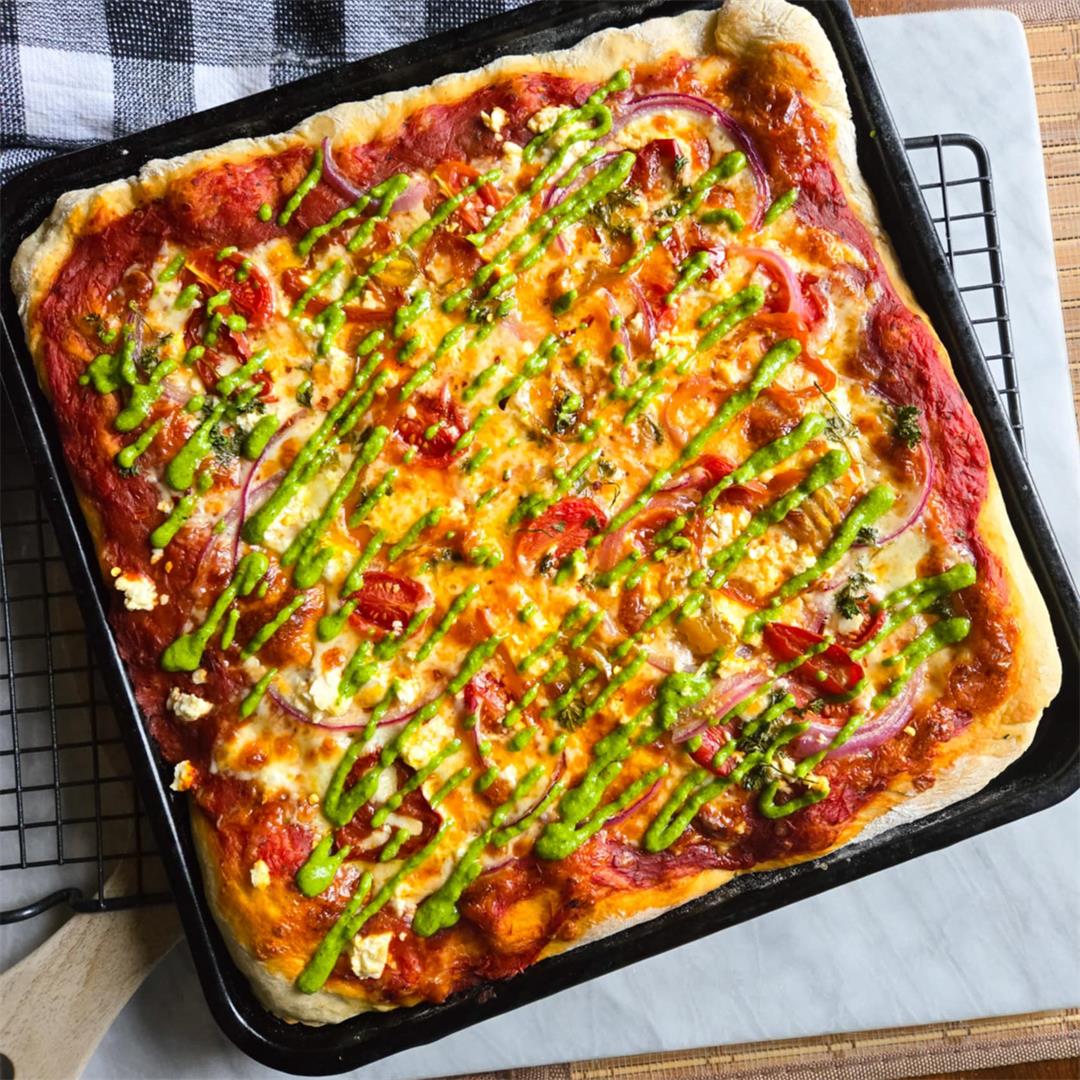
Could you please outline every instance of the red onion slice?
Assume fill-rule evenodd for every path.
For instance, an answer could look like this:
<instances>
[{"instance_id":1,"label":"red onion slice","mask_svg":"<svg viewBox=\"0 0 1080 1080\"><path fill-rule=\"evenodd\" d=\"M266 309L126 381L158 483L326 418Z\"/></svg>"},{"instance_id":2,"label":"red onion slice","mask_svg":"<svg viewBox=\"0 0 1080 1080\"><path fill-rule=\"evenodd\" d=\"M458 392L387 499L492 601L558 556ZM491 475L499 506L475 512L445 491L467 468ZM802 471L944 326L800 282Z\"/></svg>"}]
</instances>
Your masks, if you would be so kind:
<instances>
[{"instance_id":1,"label":"red onion slice","mask_svg":"<svg viewBox=\"0 0 1080 1080\"><path fill-rule=\"evenodd\" d=\"M354 186L348 178L342 173L334 160L329 137L322 140L323 164L322 176L325 181L340 194L353 202L360 198L363 192Z\"/></svg>"},{"instance_id":2,"label":"red onion slice","mask_svg":"<svg viewBox=\"0 0 1080 1080\"><path fill-rule=\"evenodd\" d=\"M627 818L652 798L660 786L662 780L658 778L641 796L627 807L606 821L602 828L606 829L618 824Z\"/></svg>"},{"instance_id":3,"label":"red onion slice","mask_svg":"<svg viewBox=\"0 0 1080 1080\"><path fill-rule=\"evenodd\" d=\"M712 391L715 387L715 379L713 375L697 374L680 384L675 392L667 394L661 414L661 420L669 436L679 449L690 440L690 432L679 420L679 406L681 401L698 389Z\"/></svg>"},{"instance_id":4,"label":"red onion slice","mask_svg":"<svg viewBox=\"0 0 1080 1080\"><path fill-rule=\"evenodd\" d=\"M832 758L841 758L863 750L872 749L888 741L906 726L913 710L914 701L923 682L924 672L920 668L896 698L875 716L868 718L847 741L828 755ZM802 756L807 756L827 747L840 727L832 727L815 720L811 725L792 745L793 749Z\"/></svg>"},{"instance_id":5,"label":"red onion slice","mask_svg":"<svg viewBox=\"0 0 1080 1080\"><path fill-rule=\"evenodd\" d=\"M367 721L358 723L350 719L329 718L325 720L316 719L290 702L271 687L266 694L279 709L298 722L321 729L345 732L361 732L367 727ZM398 724L408 720L426 703L423 703L403 713L382 719L377 726L381 728Z\"/></svg>"},{"instance_id":6,"label":"red onion slice","mask_svg":"<svg viewBox=\"0 0 1080 1080\"><path fill-rule=\"evenodd\" d=\"M659 493L633 518L620 529L606 537L599 551L597 566L600 571L609 570L617 564L626 552L628 535L641 528L643 521L663 515L673 518L694 508L701 496L695 497L687 491L666 490Z\"/></svg>"},{"instance_id":7,"label":"red onion slice","mask_svg":"<svg viewBox=\"0 0 1080 1080\"><path fill-rule=\"evenodd\" d=\"M550 793L552 789L562 776L566 768L567 762L566 755L564 751L543 792L530 804L528 808L519 814L512 820L506 823L503 827L508 828L520 822L536 809Z\"/></svg>"},{"instance_id":8,"label":"red onion slice","mask_svg":"<svg viewBox=\"0 0 1080 1080\"><path fill-rule=\"evenodd\" d=\"M391 208L391 214L404 213L415 209L422 205L426 197L433 189L432 182L425 177L410 177L408 186L403 194L396 200Z\"/></svg>"},{"instance_id":9,"label":"red onion slice","mask_svg":"<svg viewBox=\"0 0 1080 1080\"><path fill-rule=\"evenodd\" d=\"M876 545L883 545L899 537L916 523L924 512L934 485L936 474L936 467L933 453L928 450L925 445L925 433L920 443L924 460L923 481L919 495L911 511L903 522L891 532L875 541ZM869 545L856 542L855 547L864 547Z\"/></svg>"},{"instance_id":10,"label":"red onion slice","mask_svg":"<svg viewBox=\"0 0 1080 1080\"><path fill-rule=\"evenodd\" d=\"M707 702L707 706L716 718L721 718L735 705L741 701L765 681L766 676L760 672L743 671L722 681L714 687ZM686 742L708 725L711 721L706 717L693 717L676 725L672 730L672 743L679 744Z\"/></svg>"},{"instance_id":11,"label":"red onion slice","mask_svg":"<svg viewBox=\"0 0 1080 1080\"><path fill-rule=\"evenodd\" d=\"M636 280L631 279L630 289L636 300L644 321L648 348L653 346L657 333L657 325L655 316L642 289Z\"/></svg>"},{"instance_id":12,"label":"red onion slice","mask_svg":"<svg viewBox=\"0 0 1080 1080\"><path fill-rule=\"evenodd\" d=\"M755 229L759 227L769 202L769 183L762 159L749 133L726 112L705 99L691 95L667 92L649 95L639 98L625 106L613 124L613 132L621 129L632 119L657 111L685 110L714 119L723 129L735 146L745 154L752 176L757 198L752 224Z\"/></svg>"},{"instance_id":13,"label":"red onion slice","mask_svg":"<svg viewBox=\"0 0 1080 1080\"><path fill-rule=\"evenodd\" d=\"M597 170L618 155L614 151L602 156L584 168L572 182L564 187L560 186L565 173L550 186L544 193L541 204L543 210L547 211L565 200L574 190L585 182L589 173ZM568 249L561 233L555 237L555 245L562 254L568 254Z\"/></svg>"},{"instance_id":14,"label":"red onion slice","mask_svg":"<svg viewBox=\"0 0 1080 1080\"><path fill-rule=\"evenodd\" d=\"M785 258L778 253L765 248L736 245L731 245L726 248L728 255L740 255L752 261L765 265L774 271L783 281L788 294L788 302L786 310L794 314L805 322L809 317L801 286L795 272Z\"/></svg>"}]
</instances>

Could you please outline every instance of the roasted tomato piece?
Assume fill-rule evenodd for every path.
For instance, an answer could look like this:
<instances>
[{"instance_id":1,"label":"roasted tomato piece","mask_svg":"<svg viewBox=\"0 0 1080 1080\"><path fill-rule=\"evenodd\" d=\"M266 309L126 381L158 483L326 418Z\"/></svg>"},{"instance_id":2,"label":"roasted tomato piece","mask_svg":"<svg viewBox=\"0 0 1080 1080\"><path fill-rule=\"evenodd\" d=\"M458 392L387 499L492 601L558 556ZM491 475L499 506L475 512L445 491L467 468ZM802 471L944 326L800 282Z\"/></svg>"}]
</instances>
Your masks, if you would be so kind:
<instances>
[{"instance_id":1,"label":"roasted tomato piece","mask_svg":"<svg viewBox=\"0 0 1080 1080\"><path fill-rule=\"evenodd\" d=\"M706 726L696 736L700 741L700 745L691 752L691 756L698 764L719 776L725 776L732 771L736 762L734 756L730 755L718 766L713 765L713 760L716 754L727 742L730 736L726 728L718 726Z\"/></svg>"},{"instance_id":2,"label":"roasted tomato piece","mask_svg":"<svg viewBox=\"0 0 1080 1080\"><path fill-rule=\"evenodd\" d=\"M459 159L440 162L432 174L439 185L449 194L457 194L480 176L480 170ZM457 217L466 229L474 231L481 227L480 206L484 205L496 209L499 205L498 194L490 183L482 186L476 194L480 197L467 200L457 211Z\"/></svg>"},{"instance_id":3,"label":"roasted tomato piece","mask_svg":"<svg viewBox=\"0 0 1080 1080\"><path fill-rule=\"evenodd\" d=\"M501 679L488 671L481 671L468 682L464 690L464 701L467 712L477 714L477 722L482 729L485 724L491 724L501 720L513 705L513 698Z\"/></svg>"},{"instance_id":4,"label":"roasted tomato piece","mask_svg":"<svg viewBox=\"0 0 1080 1080\"><path fill-rule=\"evenodd\" d=\"M632 171L631 185L650 194L659 188L670 188L677 178L675 171L675 161L679 154L678 143L672 138L664 138L651 141L638 151Z\"/></svg>"},{"instance_id":5,"label":"roasted tomato piece","mask_svg":"<svg viewBox=\"0 0 1080 1080\"><path fill-rule=\"evenodd\" d=\"M668 490L692 489L703 498L717 483L733 471L734 467L730 461L718 455L706 454L698 458ZM759 504L770 491L764 483L755 479L750 479L745 484L733 485L720 494L720 501L724 503L751 506Z\"/></svg>"},{"instance_id":6,"label":"roasted tomato piece","mask_svg":"<svg viewBox=\"0 0 1080 1080\"><path fill-rule=\"evenodd\" d=\"M434 468L446 468L462 451L455 452L455 445L468 426L463 414L447 393L438 394L417 394L411 399L398 420L395 429L398 437L417 450L419 462Z\"/></svg>"},{"instance_id":7,"label":"roasted tomato piece","mask_svg":"<svg viewBox=\"0 0 1080 1080\"><path fill-rule=\"evenodd\" d=\"M430 804L422 791L414 789L407 794L395 812L396 816L409 819L417 824L409 830L410 835L397 852L395 858L400 859L407 858L422 847L435 835L442 823L442 817ZM370 801L358 809L351 820L345 825L335 830L335 849L339 850L347 846L352 848L349 859L371 859L382 847L377 838L372 842L373 833L372 818L378 808ZM399 761L395 767L398 788L403 788L416 773ZM394 828L385 824L380 827L393 833Z\"/></svg>"},{"instance_id":8,"label":"roasted tomato piece","mask_svg":"<svg viewBox=\"0 0 1080 1080\"><path fill-rule=\"evenodd\" d=\"M212 249L201 249L188 256L185 262L184 279L198 283L206 297L227 290L230 294L229 304L217 310L243 315L250 329L260 329L274 310L271 290L266 280L258 270L249 266L241 278L237 277L245 258L238 252L219 260Z\"/></svg>"},{"instance_id":9,"label":"roasted tomato piece","mask_svg":"<svg viewBox=\"0 0 1080 1080\"><path fill-rule=\"evenodd\" d=\"M843 694L853 689L863 677L863 670L844 647L834 643L796 668L793 672L808 684L826 694ZM766 645L780 661L793 660L824 640L823 636L803 628L777 623L768 623L762 634Z\"/></svg>"},{"instance_id":10,"label":"roasted tomato piece","mask_svg":"<svg viewBox=\"0 0 1080 1080\"><path fill-rule=\"evenodd\" d=\"M534 566L543 560L551 560L555 563L584 545L607 525L607 516L593 500L587 498L567 497L554 504L520 530L516 543L516 554L519 562Z\"/></svg>"},{"instance_id":11,"label":"roasted tomato piece","mask_svg":"<svg viewBox=\"0 0 1080 1080\"><path fill-rule=\"evenodd\" d=\"M410 578L381 571L369 571L364 574L362 587L348 598L356 601L356 606L350 617L351 624L359 630L375 628L388 632L396 632L405 627L427 597L427 591L422 584Z\"/></svg>"},{"instance_id":12,"label":"roasted tomato piece","mask_svg":"<svg viewBox=\"0 0 1080 1080\"><path fill-rule=\"evenodd\" d=\"M875 611L867 611L861 625L854 632L842 635L840 639L845 647L852 648L863 644L876 634L885 621L885 612L882 608Z\"/></svg>"}]
</instances>

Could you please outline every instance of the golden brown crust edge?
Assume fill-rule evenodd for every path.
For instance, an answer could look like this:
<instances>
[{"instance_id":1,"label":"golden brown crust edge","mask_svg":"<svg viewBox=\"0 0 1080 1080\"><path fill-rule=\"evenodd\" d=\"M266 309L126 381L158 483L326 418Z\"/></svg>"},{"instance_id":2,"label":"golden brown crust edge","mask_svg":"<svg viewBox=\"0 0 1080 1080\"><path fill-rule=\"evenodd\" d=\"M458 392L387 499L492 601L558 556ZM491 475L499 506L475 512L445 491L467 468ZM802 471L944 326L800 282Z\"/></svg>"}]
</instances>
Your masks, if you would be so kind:
<instances>
[{"instance_id":1,"label":"golden brown crust edge","mask_svg":"<svg viewBox=\"0 0 1080 1080\"><path fill-rule=\"evenodd\" d=\"M233 141L220 147L146 165L137 177L62 196L48 219L21 246L12 265L12 280L27 335L42 375L31 315L90 217L112 219L159 195L173 179L227 160L273 153L335 132L364 142L398 126L406 114L427 104L461 97L493 78L540 70L587 79L601 79L623 63L645 63L674 51L696 56L712 52L711 13L691 12L674 19L655 20L626 30L602 31L566 51L527 57L507 57L469 74L448 76L427 87L383 95L366 103L340 105L305 121L288 134ZM1016 692L1002 706L948 745L949 763L929 791L890 790L875 798L850 822L836 846L872 836L927 815L980 790L1022 753L1031 742L1041 712L1060 685L1060 660L1054 647L1048 614L1014 534L992 473L989 494L979 519L984 540L1005 566L1012 612L1020 631L1014 662ZM801 87L832 124L842 182L857 213L870 232L905 303L929 323L902 276L889 239L882 231L875 204L858 170L853 126L842 76L832 49L813 16L780 0L731 0L715 18L715 49L736 59L750 59L772 44L792 46L816 68L819 77ZM216 841L209 823L195 811L193 831L209 903L233 957L265 1006L280 1015L310 1024L333 1023L377 1006L362 997L346 997L328 990L309 996L294 990L291 981L254 956L222 907ZM656 895L638 894L643 906L632 914L603 912L577 942L549 948L548 954L605 937L724 884L735 875L714 871Z\"/></svg>"}]
</instances>

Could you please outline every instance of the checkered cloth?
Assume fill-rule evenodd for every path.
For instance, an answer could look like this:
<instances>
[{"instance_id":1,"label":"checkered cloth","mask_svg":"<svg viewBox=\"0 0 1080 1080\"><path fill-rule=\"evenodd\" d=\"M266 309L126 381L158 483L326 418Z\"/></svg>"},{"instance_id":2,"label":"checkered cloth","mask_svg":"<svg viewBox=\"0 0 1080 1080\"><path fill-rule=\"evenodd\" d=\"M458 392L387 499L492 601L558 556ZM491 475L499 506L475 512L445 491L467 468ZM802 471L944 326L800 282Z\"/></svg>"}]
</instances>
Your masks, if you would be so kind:
<instances>
[{"instance_id":1,"label":"checkered cloth","mask_svg":"<svg viewBox=\"0 0 1080 1080\"><path fill-rule=\"evenodd\" d=\"M54 154L109 140L207 108L521 5L525 0L149 0L0 0L0 177Z\"/></svg>"}]
</instances>

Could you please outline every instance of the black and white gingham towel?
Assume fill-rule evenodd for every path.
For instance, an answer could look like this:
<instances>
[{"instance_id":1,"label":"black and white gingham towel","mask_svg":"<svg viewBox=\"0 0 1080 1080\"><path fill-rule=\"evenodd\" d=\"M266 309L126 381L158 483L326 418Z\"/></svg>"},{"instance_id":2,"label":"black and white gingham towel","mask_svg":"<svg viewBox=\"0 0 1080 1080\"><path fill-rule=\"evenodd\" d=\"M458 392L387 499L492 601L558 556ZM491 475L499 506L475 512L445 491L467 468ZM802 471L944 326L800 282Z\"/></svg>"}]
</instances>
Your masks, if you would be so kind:
<instances>
[{"instance_id":1,"label":"black and white gingham towel","mask_svg":"<svg viewBox=\"0 0 1080 1080\"><path fill-rule=\"evenodd\" d=\"M0 176L6 176L52 154L102 142L204 109L520 5L522 0L89 0L0 0Z\"/></svg>"}]
</instances>

